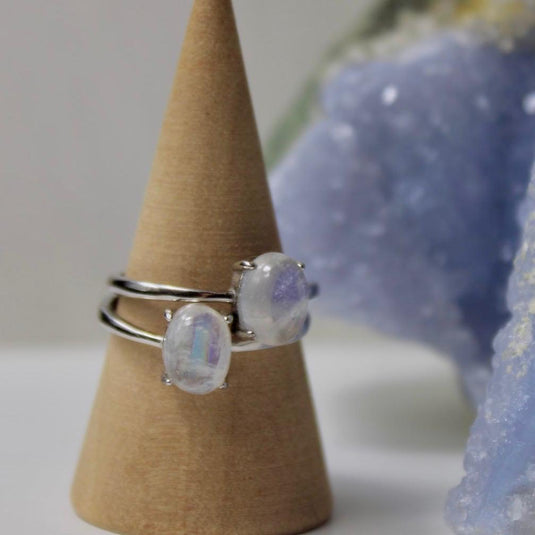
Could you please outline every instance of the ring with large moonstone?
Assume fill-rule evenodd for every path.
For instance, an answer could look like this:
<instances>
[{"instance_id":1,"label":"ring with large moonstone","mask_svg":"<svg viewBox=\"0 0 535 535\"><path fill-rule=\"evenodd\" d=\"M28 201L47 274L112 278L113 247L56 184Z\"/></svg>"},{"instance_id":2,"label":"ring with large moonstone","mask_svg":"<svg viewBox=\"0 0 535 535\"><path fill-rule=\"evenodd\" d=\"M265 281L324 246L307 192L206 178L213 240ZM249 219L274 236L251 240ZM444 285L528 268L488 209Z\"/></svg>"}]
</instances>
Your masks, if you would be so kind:
<instances>
[{"instance_id":1,"label":"ring with large moonstone","mask_svg":"<svg viewBox=\"0 0 535 535\"><path fill-rule=\"evenodd\" d=\"M116 334L125 338L154 346L161 347L165 371L161 380L167 385L175 385L182 390L195 394L205 394L227 386L226 380L232 351L248 351L293 343L300 339L307 331L309 324L308 301L317 294L317 286L307 282L304 272L304 265L281 253L271 252L260 255L253 260L243 260L234 264L231 288L226 292L213 292L133 280L122 276L112 277L109 281L110 294L104 301L99 310L99 318L102 324ZM173 313L169 309L165 311L165 318L169 322L164 336L143 330L118 316L116 309L120 295L134 298L188 303ZM222 314L204 303L227 303L230 307L229 313Z\"/></svg>"}]
</instances>

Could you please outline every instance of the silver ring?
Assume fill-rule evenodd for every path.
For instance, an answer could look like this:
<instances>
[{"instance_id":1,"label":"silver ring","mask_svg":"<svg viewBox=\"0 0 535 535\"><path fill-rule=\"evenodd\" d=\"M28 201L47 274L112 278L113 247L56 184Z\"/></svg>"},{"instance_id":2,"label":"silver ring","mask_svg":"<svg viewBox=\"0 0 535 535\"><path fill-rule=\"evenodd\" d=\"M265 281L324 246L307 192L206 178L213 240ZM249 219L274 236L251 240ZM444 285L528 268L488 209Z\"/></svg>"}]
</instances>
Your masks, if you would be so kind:
<instances>
[{"instance_id":1,"label":"silver ring","mask_svg":"<svg viewBox=\"0 0 535 535\"><path fill-rule=\"evenodd\" d=\"M127 339L161 348L165 370L161 380L167 385L174 385L190 393L205 394L227 386L226 380L232 351L250 351L297 342L306 332L309 326L308 301L319 293L317 285L308 283L304 274L304 265L281 253L269 252L252 259L234 263L230 289L226 292L216 292L134 280L121 275L109 278L108 284L109 294L100 306L99 313L100 322L115 334ZM164 335L149 332L125 320L117 314L116 307L120 296L141 299L188 303L173 313L168 308L164 314L168 324ZM210 307L208 303L223 303L229 306L229 313L223 314Z\"/></svg>"}]
</instances>

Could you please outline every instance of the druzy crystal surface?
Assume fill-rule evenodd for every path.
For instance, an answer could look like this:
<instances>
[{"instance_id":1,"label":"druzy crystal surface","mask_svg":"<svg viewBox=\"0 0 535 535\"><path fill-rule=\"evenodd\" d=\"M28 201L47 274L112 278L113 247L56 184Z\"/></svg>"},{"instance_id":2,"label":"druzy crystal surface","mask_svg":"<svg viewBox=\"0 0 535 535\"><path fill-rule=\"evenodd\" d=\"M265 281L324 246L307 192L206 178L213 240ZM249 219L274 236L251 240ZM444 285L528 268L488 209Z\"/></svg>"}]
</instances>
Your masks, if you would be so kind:
<instances>
[{"instance_id":1,"label":"druzy crystal surface","mask_svg":"<svg viewBox=\"0 0 535 535\"><path fill-rule=\"evenodd\" d=\"M451 356L461 369L468 394L476 404L482 400L489 376L493 337L510 316L505 301L505 291L519 237L518 207L525 194L535 147L535 53L529 36L511 46L478 37L464 30L442 30L373 60L344 61L322 86L317 117L270 174L272 193L285 252L306 262L309 279L319 282L322 290L318 305L324 312L369 325L385 332L424 342Z\"/></svg>"},{"instance_id":2,"label":"druzy crystal surface","mask_svg":"<svg viewBox=\"0 0 535 535\"><path fill-rule=\"evenodd\" d=\"M307 320L308 310L308 284L303 270L295 260L281 253L275 252L269 252L261 255L254 259L254 269L243 271L238 294L237 308L240 321L240 328L244 330L252 330L255 334L255 341L268 346L272 346L288 343L297 339L302 335Z\"/></svg>"},{"instance_id":3,"label":"druzy crystal surface","mask_svg":"<svg viewBox=\"0 0 535 535\"><path fill-rule=\"evenodd\" d=\"M224 383L229 368L231 356L231 337L229 328L222 315L206 305L194 303L183 306L173 316L168 326L164 339L162 350L166 374L173 384L183 390L193 394L207 394L216 389Z\"/></svg>"},{"instance_id":4,"label":"druzy crystal surface","mask_svg":"<svg viewBox=\"0 0 535 535\"><path fill-rule=\"evenodd\" d=\"M522 242L516 257L507 295L507 301L513 316L495 339L494 373L490 381L485 402L479 409L477 418L472 428L465 458L466 475L461 484L450 493L446 516L458 535L526 535L535 533L535 179L533 177L522 213L525 224Z\"/></svg>"}]
</instances>

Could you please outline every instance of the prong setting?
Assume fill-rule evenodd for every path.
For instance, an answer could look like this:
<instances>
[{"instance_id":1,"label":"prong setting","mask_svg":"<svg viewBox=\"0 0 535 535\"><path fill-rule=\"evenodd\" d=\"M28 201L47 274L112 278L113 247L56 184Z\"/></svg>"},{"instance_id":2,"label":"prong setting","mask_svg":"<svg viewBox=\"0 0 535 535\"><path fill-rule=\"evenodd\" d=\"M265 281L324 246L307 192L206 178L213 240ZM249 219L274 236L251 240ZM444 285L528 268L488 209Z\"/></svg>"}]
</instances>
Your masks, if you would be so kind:
<instances>
[{"instance_id":1,"label":"prong setting","mask_svg":"<svg viewBox=\"0 0 535 535\"><path fill-rule=\"evenodd\" d=\"M254 341L256 337L256 334L251 330L237 330L235 334L236 334L237 338L238 338L243 341Z\"/></svg>"},{"instance_id":2,"label":"prong setting","mask_svg":"<svg viewBox=\"0 0 535 535\"><path fill-rule=\"evenodd\" d=\"M173 313L171 309L166 309L164 312L164 316L165 320L169 323L171 320L173 316Z\"/></svg>"},{"instance_id":3,"label":"prong setting","mask_svg":"<svg viewBox=\"0 0 535 535\"><path fill-rule=\"evenodd\" d=\"M234 269L238 271L248 271L256 269L257 265L253 262L248 260L243 260L236 262L234 265Z\"/></svg>"},{"instance_id":4,"label":"prong setting","mask_svg":"<svg viewBox=\"0 0 535 535\"><path fill-rule=\"evenodd\" d=\"M164 372L161 377L161 382L166 386L172 386L173 383L172 382L168 375Z\"/></svg>"},{"instance_id":5,"label":"prong setting","mask_svg":"<svg viewBox=\"0 0 535 535\"><path fill-rule=\"evenodd\" d=\"M298 261L297 263L298 267L302 269L303 270L304 270L306 266L305 267L305 263Z\"/></svg>"}]
</instances>

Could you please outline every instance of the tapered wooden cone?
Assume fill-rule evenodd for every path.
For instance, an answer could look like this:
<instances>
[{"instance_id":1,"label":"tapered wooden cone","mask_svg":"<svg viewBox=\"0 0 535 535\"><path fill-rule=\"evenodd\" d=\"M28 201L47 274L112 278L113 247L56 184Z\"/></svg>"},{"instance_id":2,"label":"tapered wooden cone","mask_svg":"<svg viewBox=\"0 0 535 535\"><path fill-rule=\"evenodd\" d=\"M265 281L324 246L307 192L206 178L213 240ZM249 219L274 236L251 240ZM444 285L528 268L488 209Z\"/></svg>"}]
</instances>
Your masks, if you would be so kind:
<instances>
[{"instance_id":1,"label":"tapered wooden cone","mask_svg":"<svg viewBox=\"0 0 535 535\"><path fill-rule=\"evenodd\" d=\"M228 389L199 397L159 383L163 368L160 350L112 336L101 381L72 489L72 501L79 516L94 524L124 534L277 534L301 532L323 523L330 516L331 502L316 425L299 344L255 352L233 354ZM233 262L280 248L231 4L228 0L196 0L191 15L127 271L131 277L163 283L217 290L228 290ZM133 322L158 332L164 332L163 304L122 298L119 312Z\"/></svg>"}]
</instances>

